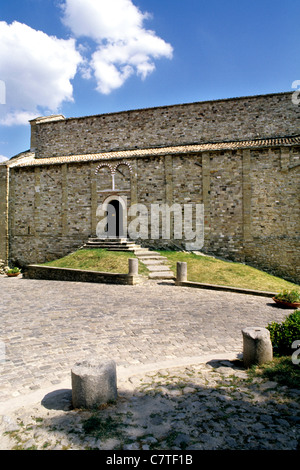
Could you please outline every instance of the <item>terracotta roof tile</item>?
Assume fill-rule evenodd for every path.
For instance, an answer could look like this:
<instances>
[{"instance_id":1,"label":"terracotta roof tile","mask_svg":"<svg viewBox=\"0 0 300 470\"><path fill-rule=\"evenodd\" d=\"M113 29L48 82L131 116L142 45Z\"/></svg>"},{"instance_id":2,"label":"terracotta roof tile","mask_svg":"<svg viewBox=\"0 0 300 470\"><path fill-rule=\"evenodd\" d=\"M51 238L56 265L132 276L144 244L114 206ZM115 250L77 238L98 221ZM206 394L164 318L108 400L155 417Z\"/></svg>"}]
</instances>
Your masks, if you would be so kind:
<instances>
[{"instance_id":1,"label":"terracotta roof tile","mask_svg":"<svg viewBox=\"0 0 300 470\"><path fill-rule=\"evenodd\" d=\"M280 146L300 145L300 136L289 137L262 139L247 141L212 143L197 144L155 148L128 150L106 152L95 154L75 155L36 159L34 153L30 152L22 154L19 158L7 162L9 167L21 167L47 165L51 165L69 163L100 161L114 159L123 159L135 157L146 157L166 155L185 154L208 151L229 150L251 148L258 148Z\"/></svg>"}]
</instances>

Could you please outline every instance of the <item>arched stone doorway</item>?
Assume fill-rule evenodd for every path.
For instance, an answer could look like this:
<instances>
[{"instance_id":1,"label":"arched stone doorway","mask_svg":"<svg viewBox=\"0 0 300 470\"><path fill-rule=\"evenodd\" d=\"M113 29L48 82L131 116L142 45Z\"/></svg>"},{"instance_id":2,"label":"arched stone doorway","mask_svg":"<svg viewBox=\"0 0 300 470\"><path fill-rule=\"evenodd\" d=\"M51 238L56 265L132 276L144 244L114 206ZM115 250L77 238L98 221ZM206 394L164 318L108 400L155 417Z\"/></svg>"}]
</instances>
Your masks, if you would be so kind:
<instances>
[{"instance_id":1,"label":"arched stone doorway","mask_svg":"<svg viewBox=\"0 0 300 470\"><path fill-rule=\"evenodd\" d=\"M110 196L98 207L97 212L97 216L102 217L97 226L96 233L98 238L127 238L127 202L126 197L114 196Z\"/></svg>"}]
</instances>

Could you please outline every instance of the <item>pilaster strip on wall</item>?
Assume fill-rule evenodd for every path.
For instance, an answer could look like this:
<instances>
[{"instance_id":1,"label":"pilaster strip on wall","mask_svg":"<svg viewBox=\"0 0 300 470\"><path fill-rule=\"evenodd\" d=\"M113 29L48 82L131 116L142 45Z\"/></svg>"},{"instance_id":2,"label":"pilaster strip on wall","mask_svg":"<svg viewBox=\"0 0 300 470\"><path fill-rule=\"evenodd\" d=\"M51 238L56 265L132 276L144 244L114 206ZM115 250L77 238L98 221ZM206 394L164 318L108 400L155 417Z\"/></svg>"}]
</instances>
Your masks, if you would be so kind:
<instances>
[{"instance_id":1,"label":"pilaster strip on wall","mask_svg":"<svg viewBox=\"0 0 300 470\"><path fill-rule=\"evenodd\" d=\"M168 154L165 158L165 178L166 186L165 184L166 192L166 203L170 205L170 207L173 203L173 157L169 155Z\"/></svg>"},{"instance_id":2,"label":"pilaster strip on wall","mask_svg":"<svg viewBox=\"0 0 300 470\"><path fill-rule=\"evenodd\" d=\"M41 187L40 180L41 171L40 167L36 167L34 173L35 181L34 206L34 218L32 230L34 236L37 236L38 229L39 225L38 220L39 222L40 201L41 201L40 190L40 185Z\"/></svg>"},{"instance_id":3,"label":"pilaster strip on wall","mask_svg":"<svg viewBox=\"0 0 300 470\"><path fill-rule=\"evenodd\" d=\"M67 236L68 232L68 165L63 163L62 168L62 236Z\"/></svg>"},{"instance_id":4,"label":"pilaster strip on wall","mask_svg":"<svg viewBox=\"0 0 300 470\"><path fill-rule=\"evenodd\" d=\"M135 159L131 161L132 172L131 175L131 205L137 204L138 202L137 189L137 159Z\"/></svg>"},{"instance_id":5,"label":"pilaster strip on wall","mask_svg":"<svg viewBox=\"0 0 300 470\"><path fill-rule=\"evenodd\" d=\"M166 203L170 208L173 204L173 159L172 155L166 155L164 164L165 166L165 201ZM170 219L170 235L172 239L174 236L174 220L172 216Z\"/></svg>"},{"instance_id":6,"label":"pilaster strip on wall","mask_svg":"<svg viewBox=\"0 0 300 470\"><path fill-rule=\"evenodd\" d=\"M284 172L288 172L289 168L290 160L290 151L289 147L282 147L280 148L281 154L281 170Z\"/></svg>"},{"instance_id":7,"label":"pilaster strip on wall","mask_svg":"<svg viewBox=\"0 0 300 470\"><path fill-rule=\"evenodd\" d=\"M96 236L97 221L97 217L96 216L98 204L97 195L97 177L96 171L98 163L92 163L90 167L91 177L91 234L92 236Z\"/></svg>"},{"instance_id":8,"label":"pilaster strip on wall","mask_svg":"<svg viewBox=\"0 0 300 470\"><path fill-rule=\"evenodd\" d=\"M1 182L0 187L0 258L7 266L9 254L9 242L8 215L9 193L9 167L3 166L0 170L0 178Z\"/></svg>"},{"instance_id":9,"label":"pilaster strip on wall","mask_svg":"<svg viewBox=\"0 0 300 470\"><path fill-rule=\"evenodd\" d=\"M9 212L8 216L9 216L8 224L9 236L11 240L16 234L15 219L16 208L15 205L15 198L16 176L15 171L10 168L9 171L9 183L8 202Z\"/></svg>"},{"instance_id":10,"label":"pilaster strip on wall","mask_svg":"<svg viewBox=\"0 0 300 470\"><path fill-rule=\"evenodd\" d=\"M251 179L250 175L251 167L251 154L250 149L242 150L243 168L243 232L244 244L252 240L251 229Z\"/></svg>"},{"instance_id":11,"label":"pilaster strip on wall","mask_svg":"<svg viewBox=\"0 0 300 470\"><path fill-rule=\"evenodd\" d=\"M210 178L210 157L208 152L202 152L202 165L203 189L202 187L203 193L204 215L204 233L205 245L209 241L211 226L210 228L211 223L210 208L210 187L211 183Z\"/></svg>"}]
</instances>

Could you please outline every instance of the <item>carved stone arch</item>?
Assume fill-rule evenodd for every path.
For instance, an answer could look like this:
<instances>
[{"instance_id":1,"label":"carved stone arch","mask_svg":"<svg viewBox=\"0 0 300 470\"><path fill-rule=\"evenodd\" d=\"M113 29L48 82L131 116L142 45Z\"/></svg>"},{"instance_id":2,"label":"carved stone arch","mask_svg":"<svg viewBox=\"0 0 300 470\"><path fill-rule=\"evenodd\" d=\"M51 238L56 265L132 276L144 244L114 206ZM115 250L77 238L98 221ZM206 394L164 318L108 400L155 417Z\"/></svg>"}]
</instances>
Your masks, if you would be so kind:
<instances>
[{"instance_id":1,"label":"carved stone arch","mask_svg":"<svg viewBox=\"0 0 300 470\"><path fill-rule=\"evenodd\" d=\"M114 171L113 166L108 163L101 163L96 169L94 174L99 176L99 180L98 182L100 186L101 190L106 190L111 189L113 185ZM105 170L105 169L109 170L106 172L100 170Z\"/></svg>"},{"instance_id":2,"label":"carved stone arch","mask_svg":"<svg viewBox=\"0 0 300 470\"><path fill-rule=\"evenodd\" d=\"M124 165L128 167L131 175L133 172L133 170L131 164L127 162L123 161L119 162L115 167L114 170L117 171L118 167Z\"/></svg>"},{"instance_id":3,"label":"carved stone arch","mask_svg":"<svg viewBox=\"0 0 300 470\"><path fill-rule=\"evenodd\" d=\"M108 167L112 175L114 171L114 168L108 163L102 163L99 165L98 166L95 171L95 174L98 174L101 169L105 167Z\"/></svg>"}]
</instances>

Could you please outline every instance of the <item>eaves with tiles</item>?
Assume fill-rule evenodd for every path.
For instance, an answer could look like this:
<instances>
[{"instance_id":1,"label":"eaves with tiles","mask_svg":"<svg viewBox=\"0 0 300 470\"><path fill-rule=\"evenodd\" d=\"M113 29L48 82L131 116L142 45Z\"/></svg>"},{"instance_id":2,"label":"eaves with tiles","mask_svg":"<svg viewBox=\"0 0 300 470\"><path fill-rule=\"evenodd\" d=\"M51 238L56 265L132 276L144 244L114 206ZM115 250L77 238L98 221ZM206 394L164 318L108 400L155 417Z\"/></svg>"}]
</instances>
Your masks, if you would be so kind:
<instances>
[{"instance_id":1,"label":"eaves with tiles","mask_svg":"<svg viewBox=\"0 0 300 470\"><path fill-rule=\"evenodd\" d=\"M114 159L124 159L162 156L167 155L190 154L212 151L219 151L245 149L254 149L276 147L280 147L300 145L300 136L285 137L244 141L199 144L178 146L132 150L128 150L108 152L93 154L75 155L35 159L35 153L30 151L21 154L5 163L10 168L23 167L40 166L59 165L69 163L76 163L93 162Z\"/></svg>"}]
</instances>

